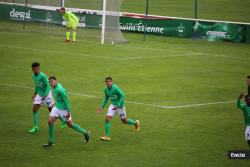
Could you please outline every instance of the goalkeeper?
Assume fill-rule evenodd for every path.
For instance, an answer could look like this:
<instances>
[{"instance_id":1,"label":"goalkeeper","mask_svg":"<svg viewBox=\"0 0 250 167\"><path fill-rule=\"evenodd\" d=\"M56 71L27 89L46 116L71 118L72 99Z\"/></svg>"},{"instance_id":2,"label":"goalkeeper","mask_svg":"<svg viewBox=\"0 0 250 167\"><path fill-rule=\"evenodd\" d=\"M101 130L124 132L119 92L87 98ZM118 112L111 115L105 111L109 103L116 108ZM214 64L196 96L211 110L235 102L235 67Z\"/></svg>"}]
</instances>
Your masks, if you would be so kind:
<instances>
[{"instance_id":1,"label":"goalkeeper","mask_svg":"<svg viewBox=\"0 0 250 167\"><path fill-rule=\"evenodd\" d=\"M76 38L76 31L78 24L79 21L76 15L69 11L66 11L66 10L63 6L60 10L59 8L59 12L64 16L62 17L66 20L67 24L66 33L66 38L65 42L70 42L70 31L72 31L72 42L75 42Z\"/></svg>"}]
</instances>

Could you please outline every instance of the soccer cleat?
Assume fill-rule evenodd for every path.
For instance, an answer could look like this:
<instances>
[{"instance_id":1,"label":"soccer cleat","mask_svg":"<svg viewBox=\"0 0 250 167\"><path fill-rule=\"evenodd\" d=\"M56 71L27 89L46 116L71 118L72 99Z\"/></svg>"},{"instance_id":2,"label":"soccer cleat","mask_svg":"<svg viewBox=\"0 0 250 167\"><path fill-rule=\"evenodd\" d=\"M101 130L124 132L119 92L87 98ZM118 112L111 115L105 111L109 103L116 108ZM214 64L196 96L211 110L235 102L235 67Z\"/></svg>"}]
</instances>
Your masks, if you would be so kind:
<instances>
[{"instance_id":1,"label":"soccer cleat","mask_svg":"<svg viewBox=\"0 0 250 167\"><path fill-rule=\"evenodd\" d=\"M89 140L90 136L88 131L87 133L84 133L84 142L87 144Z\"/></svg>"},{"instance_id":2,"label":"soccer cleat","mask_svg":"<svg viewBox=\"0 0 250 167\"><path fill-rule=\"evenodd\" d=\"M141 130L140 129L140 124L139 120L136 120L135 129L137 131Z\"/></svg>"},{"instance_id":3,"label":"soccer cleat","mask_svg":"<svg viewBox=\"0 0 250 167\"><path fill-rule=\"evenodd\" d=\"M44 144L43 145L44 148L48 148L54 145L55 145L55 144L49 141L48 143Z\"/></svg>"},{"instance_id":4,"label":"soccer cleat","mask_svg":"<svg viewBox=\"0 0 250 167\"><path fill-rule=\"evenodd\" d=\"M66 38L64 42L69 42L71 41L67 39Z\"/></svg>"},{"instance_id":5,"label":"soccer cleat","mask_svg":"<svg viewBox=\"0 0 250 167\"><path fill-rule=\"evenodd\" d=\"M35 133L39 131L39 128L38 127L34 127L27 132L29 133Z\"/></svg>"},{"instance_id":6,"label":"soccer cleat","mask_svg":"<svg viewBox=\"0 0 250 167\"><path fill-rule=\"evenodd\" d=\"M104 136L100 137L101 140L106 141L110 141L111 139L111 138L107 136Z\"/></svg>"}]
</instances>

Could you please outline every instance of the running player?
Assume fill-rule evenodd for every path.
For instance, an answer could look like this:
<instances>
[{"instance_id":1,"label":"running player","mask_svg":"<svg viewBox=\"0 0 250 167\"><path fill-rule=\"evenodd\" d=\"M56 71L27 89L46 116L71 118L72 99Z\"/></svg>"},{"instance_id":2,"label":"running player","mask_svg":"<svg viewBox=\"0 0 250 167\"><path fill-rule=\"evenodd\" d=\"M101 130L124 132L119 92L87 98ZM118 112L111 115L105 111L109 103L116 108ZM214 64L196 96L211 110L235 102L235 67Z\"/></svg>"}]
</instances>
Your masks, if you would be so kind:
<instances>
[{"instance_id":1,"label":"running player","mask_svg":"<svg viewBox=\"0 0 250 167\"><path fill-rule=\"evenodd\" d=\"M40 71L40 63L36 62L33 62L31 66L33 71L32 78L35 84L35 89L34 93L32 97L33 103L33 116L34 126L27 132L30 133L35 133L39 131L38 122L38 111L40 108L42 104L43 104L48 107L49 112L50 112L53 106L54 102L52 98L52 94L51 94L49 82L47 77L44 73Z\"/></svg>"},{"instance_id":2,"label":"running player","mask_svg":"<svg viewBox=\"0 0 250 167\"><path fill-rule=\"evenodd\" d=\"M49 82L47 77L44 73L40 71L40 63L36 62L33 62L31 66L33 71L32 78L35 84L35 89L34 93L32 97L33 103L33 116L34 126L27 132L30 133L35 133L39 131L38 120L38 111L40 108L42 104L43 104L48 107L48 111L50 112L54 104L54 101L51 94ZM66 125L64 121L60 120L62 121L61 129L65 128Z\"/></svg>"},{"instance_id":3,"label":"running player","mask_svg":"<svg viewBox=\"0 0 250 167\"><path fill-rule=\"evenodd\" d=\"M97 112L100 114L106 105L109 99L111 99L111 103L108 109L105 122L105 136L100 137L101 140L109 141L111 140L110 133L110 126L111 126L110 122L113 116L117 113L120 117L121 120L124 124L133 125L138 132L140 128L140 125L139 120L127 119L126 114L126 112L124 100L125 96L121 89L116 85L112 83L112 79L111 77L107 77L105 80L106 85L104 91L105 96L102 105L98 108Z\"/></svg>"},{"instance_id":4,"label":"running player","mask_svg":"<svg viewBox=\"0 0 250 167\"><path fill-rule=\"evenodd\" d=\"M54 123L58 117L64 119L68 126L69 127L82 134L83 134L85 143L88 143L89 139L89 135L88 131L80 127L78 124L74 123L73 123L70 111L71 111L70 105L67 92L61 84L59 83L58 82L55 76L51 76L49 79L49 82L51 86L53 89L52 90L53 96L55 100L55 106L53 107L48 120L49 130L49 142L43 145L45 147L49 147L53 145L54 145Z\"/></svg>"}]
</instances>

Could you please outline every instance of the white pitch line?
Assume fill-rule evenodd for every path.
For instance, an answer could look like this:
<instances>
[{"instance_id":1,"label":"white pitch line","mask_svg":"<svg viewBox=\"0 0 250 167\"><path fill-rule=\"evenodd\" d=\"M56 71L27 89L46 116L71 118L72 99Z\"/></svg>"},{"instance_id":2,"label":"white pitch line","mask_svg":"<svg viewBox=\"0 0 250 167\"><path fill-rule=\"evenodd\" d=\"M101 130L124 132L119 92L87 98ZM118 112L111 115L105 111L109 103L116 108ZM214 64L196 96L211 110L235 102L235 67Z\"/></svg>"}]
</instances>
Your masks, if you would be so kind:
<instances>
[{"instance_id":1,"label":"white pitch line","mask_svg":"<svg viewBox=\"0 0 250 167\"><path fill-rule=\"evenodd\" d=\"M231 56L222 55L210 54L195 52L186 52L185 54L179 55L175 55L157 56L139 57L122 57L118 58L105 56L97 56L81 53L74 52L56 51L43 49L33 48L17 46L10 45L0 44L0 47L6 47L10 48L21 49L35 51L46 52L50 53L54 53L68 55L75 55L85 57L95 58L99 58L110 59L119 61L130 60L146 59L161 58L178 57L183 57L199 55L206 55L210 56L221 57L237 59L244 60L244 58L243 58ZM249 60L250 58L245 58L245 59Z\"/></svg>"},{"instance_id":2,"label":"white pitch line","mask_svg":"<svg viewBox=\"0 0 250 167\"><path fill-rule=\"evenodd\" d=\"M196 52L190 51L192 52L188 51L189 52L180 50L169 49L155 48L142 47L136 46L127 45L119 44L114 45L117 46L130 48L139 49L148 50L165 51L170 51L182 53L199 54L218 55L216 54L207 53L201 52ZM3 33L13 35L25 35L26 37L27 33L20 32L16 33L10 32L0 31L0 33ZM77 41L79 41L89 43L94 43L98 44L99 42L78 39ZM54 39L58 39L59 41L59 39L63 41L63 38L57 37L52 37L54 36L48 38ZM223 57L227 55L220 55L218 56L223 56ZM32 36L34 35L29 35Z\"/></svg>"},{"instance_id":3,"label":"white pitch line","mask_svg":"<svg viewBox=\"0 0 250 167\"><path fill-rule=\"evenodd\" d=\"M183 55L175 55L159 56L155 56L139 57L134 57L122 58L118 58L116 59L123 60L131 60L142 59L146 59L159 58L174 57L187 56L200 55L204 53L188 52L183 51L171 50L173 51L182 53L186 53ZM80 41L88 43L97 43L97 42L86 40L77 40ZM132 46L126 45L116 44L116 46L127 47L133 48ZM136 47L135 47L136 49L140 48L141 49L147 49L160 50L158 49L150 48ZM53 39L58 39L63 40L62 38L56 37L49 37ZM163 49L159 49L162 51L163 51ZM166 51L165 49L164 51Z\"/></svg>"},{"instance_id":4,"label":"white pitch line","mask_svg":"<svg viewBox=\"0 0 250 167\"><path fill-rule=\"evenodd\" d=\"M127 45L117 44L115 46L131 48L136 49L150 50L161 51L169 51L183 53L193 55L206 55L218 57L232 58L235 59L242 59L242 58L234 56L230 56L221 54L217 54L201 52L186 51L170 49L153 48L143 47ZM153 56L151 57L139 57L123 58L119 58L122 60L128 60L139 59L156 58L161 58L170 57L170 56ZM91 41L87 40L77 40L80 41L88 43L94 43L98 44L98 42ZM49 37L52 38L57 39L61 39L63 38L55 37ZM176 56L172 56L171 57L175 57ZM248 59L250 58L245 58ZM180 56L182 56L181 54Z\"/></svg>"},{"instance_id":5,"label":"white pitch line","mask_svg":"<svg viewBox=\"0 0 250 167\"><path fill-rule=\"evenodd\" d=\"M62 54L71 55L75 55L84 57L99 58L110 59L119 60L119 58L110 57L104 56L98 56L90 55L82 53L70 52L61 51L57 51L42 49L33 48L25 47L18 46L8 45L0 44L0 47L8 47L10 48L21 49L35 51L46 52L53 53Z\"/></svg>"},{"instance_id":6,"label":"white pitch line","mask_svg":"<svg viewBox=\"0 0 250 167\"><path fill-rule=\"evenodd\" d=\"M0 47L6 47L10 48L21 49L35 51L45 52L54 53L69 55L74 55L93 58L98 58L111 59L120 61L129 60L147 59L160 58L177 57L183 57L188 56L201 55L201 53L188 53L181 55L175 55L157 56L139 57L123 57L117 58L113 57L101 56L97 56L85 54L81 53L60 51L55 51L43 49L32 48L26 47L17 46L9 45L0 44Z\"/></svg>"},{"instance_id":7,"label":"white pitch line","mask_svg":"<svg viewBox=\"0 0 250 167\"><path fill-rule=\"evenodd\" d=\"M34 90L34 88L30 87L17 85L11 84L0 84L0 85L5 86L18 88L29 89ZM100 98L98 97L93 95L83 94L71 92L68 93L74 95L78 96L91 97L96 98Z\"/></svg>"},{"instance_id":8,"label":"white pitch line","mask_svg":"<svg viewBox=\"0 0 250 167\"><path fill-rule=\"evenodd\" d=\"M217 54L202 52L198 52L178 50L171 49L153 48L143 47L127 45L117 44L115 46L125 47L130 48L139 49L148 50L165 51L170 51L180 53L195 54L193 55L200 54L207 55L209 56L222 57L236 59L245 59L249 60L250 58L243 58L235 56L230 56L221 54ZM102 58L106 58L118 60L133 60L133 58L118 58L110 57L96 56L86 55L85 53L85 56L91 57ZM16 35L21 35L19 34L25 35L27 35L21 32L19 33L21 34L6 32L0 31L0 33L4 33ZM80 41L88 43L94 43L98 44L98 42L86 40L79 40L81 39L77 40ZM153 57L150 58L164 58L167 56L160 57L157 56ZM62 38L56 37L49 37L52 38L56 39L60 39ZM81 54L80 52L79 54L83 56L82 52ZM148 58L146 57L142 57L144 58ZM138 59L142 59L142 58L138 58ZM64 51L63 53L65 53ZM72 54L71 52L70 54ZM169 57L168 55L167 57Z\"/></svg>"},{"instance_id":9,"label":"white pitch line","mask_svg":"<svg viewBox=\"0 0 250 167\"><path fill-rule=\"evenodd\" d=\"M76 96L81 96L88 97L102 99L100 97L93 95L91 95L83 94L79 93L70 92L68 93Z\"/></svg>"},{"instance_id":10,"label":"white pitch line","mask_svg":"<svg viewBox=\"0 0 250 167\"><path fill-rule=\"evenodd\" d=\"M187 54L177 55L173 55L159 56L154 56L142 57L138 57L124 58L119 58L122 60L131 60L146 59L160 58L175 57L183 57L190 56L201 55L201 53L185 53Z\"/></svg>"},{"instance_id":11,"label":"white pitch line","mask_svg":"<svg viewBox=\"0 0 250 167\"><path fill-rule=\"evenodd\" d=\"M237 101L235 100L230 100L228 101L212 102L207 103L191 104L185 105L169 106L160 105L152 104L138 102L130 101L126 101L133 104L143 105L146 106L157 107L167 109L185 108L195 107L202 106L212 105L221 104L233 103Z\"/></svg>"},{"instance_id":12,"label":"white pitch line","mask_svg":"<svg viewBox=\"0 0 250 167\"><path fill-rule=\"evenodd\" d=\"M23 86L12 84L7 84L9 83L5 84L0 84L3 86L13 87L17 88L30 89L32 90L35 89L27 86Z\"/></svg>"},{"instance_id":13,"label":"white pitch line","mask_svg":"<svg viewBox=\"0 0 250 167\"><path fill-rule=\"evenodd\" d=\"M214 102L202 103L194 104L180 105L172 106L168 106L153 104L145 103L141 102L137 102L128 100L125 101L128 103L139 105L154 107L166 109L172 109L183 108L187 108L203 106L214 105L218 104L222 104L235 103L236 101L237 100L220 101ZM80 96L94 98L100 99L102 98L94 95L83 94L79 93L70 92L68 93L76 96ZM29 89L35 89L30 87L17 85L12 84L0 84L0 86L4 86L20 88Z\"/></svg>"},{"instance_id":14,"label":"white pitch line","mask_svg":"<svg viewBox=\"0 0 250 167\"><path fill-rule=\"evenodd\" d=\"M250 58L244 58L235 56L231 56L220 54L207 53L203 52L184 51L180 50L167 49L155 48L138 47L136 46L122 45L118 44L117 46L120 46L125 47L138 49L149 50L164 51L169 51L183 53L190 54L199 55L197 54L204 55L205 55L217 57L222 57L236 59L245 59L249 60Z\"/></svg>"}]
</instances>

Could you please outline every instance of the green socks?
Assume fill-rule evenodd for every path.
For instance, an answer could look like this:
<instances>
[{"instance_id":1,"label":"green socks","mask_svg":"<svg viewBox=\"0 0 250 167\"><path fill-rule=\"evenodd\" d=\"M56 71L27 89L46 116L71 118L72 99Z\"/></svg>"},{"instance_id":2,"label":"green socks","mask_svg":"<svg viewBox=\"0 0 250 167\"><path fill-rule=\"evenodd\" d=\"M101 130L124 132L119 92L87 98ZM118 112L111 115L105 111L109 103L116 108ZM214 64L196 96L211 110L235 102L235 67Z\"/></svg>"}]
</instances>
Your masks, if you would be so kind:
<instances>
[{"instance_id":1,"label":"green socks","mask_svg":"<svg viewBox=\"0 0 250 167\"><path fill-rule=\"evenodd\" d=\"M52 124L53 125L49 125L49 141L52 143L54 143L54 125ZM77 130L75 131L85 134L88 132L86 130L82 128L78 125L74 123L72 127L72 129Z\"/></svg>"},{"instance_id":2,"label":"green socks","mask_svg":"<svg viewBox=\"0 0 250 167\"><path fill-rule=\"evenodd\" d=\"M34 127L38 128L38 112L33 112L34 126Z\"/></svg>"},{"instance_id":3,"label":"green socks","mask_svg":"<svg viewBox=\"0 0 250 167\"><path fill-rule=\"evenodd\" d=\"M132 119L129 119L127 120L129 125L135 125L136 123L136 121Z\"/></svg>"},{"instance_id":4,"label":"green socks","mask_svg":"<svg viewBox=\"0 0 250 167\"><path fill-rule=\"evenodd\" d=\"M67 125L66 124L66 120L65 122L64 118L60 117L57 117L60 119L61 123L61 129L64 129Z\"/></svg>"},{"instance_id":5,"label":"green socks","mask_svg":"<svg viewBox=\"0 0 250 167\"><path fill-rule=\"evenodd\" d=\"M49 141L52 143L54 143L54 125L52 124L53 125L49 125Z\"/></svg>"},{"instance_id":6,"label":"green socks","mask_svg":"<svg viewBox=\"0 0 250 167\"><path fill-rule=\"evenodd\" d=\"M72 32L72 41L75 42L76 38L76 32L74 32L76 31Z\"/></svg>"},{"instance_id":7,"label":"green socks","mask_svg":"<svg viewBox=\"0 0 250 167\"><path fill-rule=\"evenodd\" d=\"M87 133L87 131L79 126L78 124L73 123L72 129L73 129L78 132L85 134Z\"/></svg>"},{"instance_id":8,"label":"green socks","mask_svg":"<svg viewBox=\"0 0 250 167\"><path fill-rule=\"evenodd\" d=\"M70 32L68 30L66 33L66 40L69 40L70 38Z\"/></svg>"},{"instance_id":9,"label":"green socks","mask_svg":"<svg viewBox=\"0 0 250 167\"><path fill-rule=\"evenodd\" d=\"M110 121L106 121L105 126L105 132L106 136L108 136L109 138L110 134L110 129L111 125Z\"/></svg>"}]
</instances>

